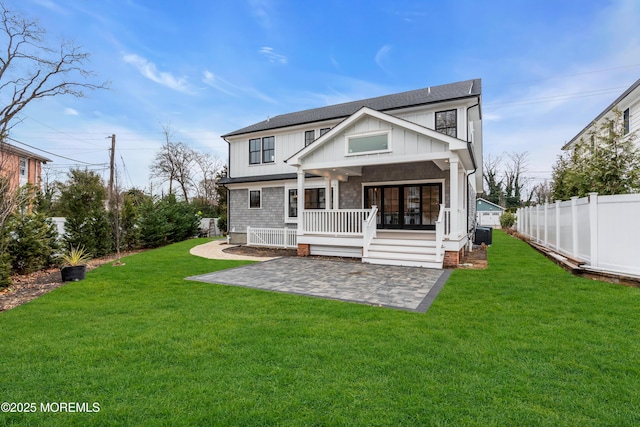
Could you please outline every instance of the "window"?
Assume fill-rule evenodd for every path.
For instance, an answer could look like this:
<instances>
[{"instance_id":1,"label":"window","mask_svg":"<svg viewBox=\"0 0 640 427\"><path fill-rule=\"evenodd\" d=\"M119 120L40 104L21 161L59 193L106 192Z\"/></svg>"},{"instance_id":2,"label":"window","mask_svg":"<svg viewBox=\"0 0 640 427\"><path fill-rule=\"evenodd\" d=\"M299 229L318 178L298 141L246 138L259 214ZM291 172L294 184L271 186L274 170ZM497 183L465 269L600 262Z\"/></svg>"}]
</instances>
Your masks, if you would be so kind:
<instances>
[{"instance_id":1,"label":"window","mask_svg":"<svg viewBox=\"0 0 640 427\"><path fill-rule=\"evenodd\" d=\"M315 188L313 189L305 189L305 209L325 209L325 188Z\"/></svg>"},{"instance_id":2,"label":"window","mask_svg":"<svg viewBox=\"0 0 640 427\"><path fill-rule=\"evenodd\" d=\"M457 110L453 109L454 110L441 111L435 113L435 129L436 131L453 137L457 137Z\"/></svg>"},{"instance_id":3,"label":"window","mask_svg":"<svg viewBox=\"0 0 640 427\"><path fill-rule=\"evenodd\" d=\"M304 209L325 209L326 204L325 192L326 194L325 188L313 188L309 189L305 189L305 198ZM296 218L298 213L297 204L297 189L289 189L288 194L288 216L291 218Z\"/></svg>"},{"instance_id":4,"label":"window","mask_svg":"<svg viewBox=\"0 0 640 427\"><path fill-rule=\"evenodd\" d=\"M249 141L249 164L271 163L275 162L275 137L273 136L268 137L251 139Z\"/></svg>"},{"instance_id":5,"label":"window","mask_svg":"<svg viewBox=\"0 0 640 427\"><path fill-rule=\"evenodd\" d=\"M261 150L261 138L255 139L249 139L249 164L260 164Z\"/></svg>"},{"instance_id":6,"label":"window","mask_svg":"<svg viewBox=\"0 0 640 427\"><path fill-rule=\"evenodd\" d=\"M273 163L275 160L275 137L271 136L272 137L266 137L262 139L262 144L263 154L262 159L263 163Z\"/></svg>"},{"instance_id":7,"label":"window","mask_svg":"<svg viewBox=\"0 0 640 427\"><path fill-rule=\"evenodd\" d=\"M367 152L375 152L386 151L389 149L388 138L388 133L380 134L355 137L349 137L347 143L348 145L347 150L349 154L355 154Z\"/></svg>"},{"instance_id":8,"label":"window","mask_svg":"<svg viewBox=\"0 0 640 427\"><path fill-rule=\"evenodd\" d=\"M297 216L297 189L289 189L288 196L288 216L292 218L298 217Z\"/></svg>"},{"instance_id":9,"label":"window","mask_svg":"<svg viewBox=\"0 0 640 427\"><path fill-rule=\"evenodd\" d=\"M20 158L19 161L19 185L23 185L27 184L28 180L28 159L24 158Z\"/></svg>"},{"instance_id":10,"label":"window","mask_svg":"<svg viewBox=\"0 0 640 427\"><path fill-rule=\"evenodd\" d=\"M305 131L305 146L307 146L312 143L315 139L315 130L311 130L309 131Z\"/></svg>"},{"instance_id":11,"label":"window","mask_svg":"<svg viewBox=\"0 0 640 427\"><path fill-rule=\"evenodd\" d=\"M321 129L320 130L320 136L322 136L328 132L329 132L330 128L323 128Z\"/></svg>"},{"instance_id":12,"label":"window","mask_svg":"<svg viewBox=\"0 0 640 427\"><path fill-rule=\"evenodd\" d=\"M249 208L252 209L260 209L261 207L261 190L250 190L249 193Z\"/></svg>"},{"instance_id":13,"label":"window","mask_svg":"<svg viewBox=\"0 0 640 427\"><path fill-rule=\"evenodd\" d=\"M630 110L628 107L623 113L623 117L624 133L625 135L629 133L630 131Z\"/></svg>"}]
</instances>

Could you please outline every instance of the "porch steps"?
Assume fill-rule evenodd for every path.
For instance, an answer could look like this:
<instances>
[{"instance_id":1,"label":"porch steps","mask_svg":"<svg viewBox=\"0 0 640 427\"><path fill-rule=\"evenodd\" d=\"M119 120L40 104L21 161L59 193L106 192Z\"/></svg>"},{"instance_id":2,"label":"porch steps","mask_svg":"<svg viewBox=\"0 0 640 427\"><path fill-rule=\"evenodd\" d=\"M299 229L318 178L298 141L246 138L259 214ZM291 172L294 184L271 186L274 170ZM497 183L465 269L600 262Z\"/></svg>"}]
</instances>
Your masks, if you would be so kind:
<instances>
[{"instance_id":1,"label":"porch steps","mask_svg":"<svg viewBox=\"0 0 640 427\"><path fill-rule=\"evenodd\" d=\"M373 239L369 248L368 255L361 260L366 263L392 265L410 266L441 269L443 265L443 257L444 249L442 249L440 259L436 259L436 251L435 236L431 239L431 233L417 234L407 233L403 235L396 232L385 233L383 232Z\"/></svg>"}]
</instances>

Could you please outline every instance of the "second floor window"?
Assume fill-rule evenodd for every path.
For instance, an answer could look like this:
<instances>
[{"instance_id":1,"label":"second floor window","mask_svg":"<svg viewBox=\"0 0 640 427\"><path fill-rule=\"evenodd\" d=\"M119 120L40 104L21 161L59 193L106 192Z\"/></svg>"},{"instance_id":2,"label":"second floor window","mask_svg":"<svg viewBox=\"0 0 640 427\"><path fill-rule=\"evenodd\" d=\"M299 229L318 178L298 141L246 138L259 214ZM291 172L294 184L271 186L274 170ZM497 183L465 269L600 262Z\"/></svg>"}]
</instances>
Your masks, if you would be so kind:
<instances>
[{"instance_id":1,"label":"second floor window","mask_svg":"<svg viewBox=\"0 0 640 427\"><path fill-rule=\"evenodd\" d=\"M624 133L625 135L629 133L630 131L630 110L628 107L623 113L623 119Z\"/></svg>"},{"instance_id":2,"label":"second floor window","mask_svg":"<svg viewBox=\"0 0 640 427\"><path fill-rule=\"evenodd\" d=\"M327 133L330 129L331 128L321 128L320 131L320 136L321 136Z\"/></svg>"},{"instance_id":3,"label":"second floor window","mask_svg":"<svg viewBox=\"0 0 640 427\"><path fill-rule=\"evenodd\" d=\"M263 160L262 158L263 163L271 163L275 161L275 137L271 136L272 137L268 137L262 138Z\"/></svg>"},{"instance_id":4,"label":"second floor window","mask_svg":"<svg viewBox=\"0 0 640 427\"><path fill-rule=\"evenodd\" d=\"M435 129L436 131L453 137L457 137L457 110L453 109L453 110L440 111L435 113Z\"/></svg>"},{"instance_id":5,"label":"second floor window","mask_svg":"<svg viewBox=\"0 0 640 427\"><path fill-rule=\"evenodd\" d=\"M249 164L261 164L261 138L255 139L249 139Z\"/></svg>"},{"instance_id":6,"label":"second floor window","mask_svg":"<svg viewBox=\"0 0 640 427\"><path fill-rule=\"evenodd\" d=\"M275 162L275 137L271 136L269 137L250 139L249 142L249 164L271 163Z\"/></svg>"},{"instance_id":7,"label":"second floor window","mask_svg":"<svg viewBox=\"0 0 640 427\"><path fill-rule=\"evenodd\" d=\"M305 146L307 146L312 143L315 139L315 130L311 130L309 131L305 131Z\"/></svg>"}]
</instances>

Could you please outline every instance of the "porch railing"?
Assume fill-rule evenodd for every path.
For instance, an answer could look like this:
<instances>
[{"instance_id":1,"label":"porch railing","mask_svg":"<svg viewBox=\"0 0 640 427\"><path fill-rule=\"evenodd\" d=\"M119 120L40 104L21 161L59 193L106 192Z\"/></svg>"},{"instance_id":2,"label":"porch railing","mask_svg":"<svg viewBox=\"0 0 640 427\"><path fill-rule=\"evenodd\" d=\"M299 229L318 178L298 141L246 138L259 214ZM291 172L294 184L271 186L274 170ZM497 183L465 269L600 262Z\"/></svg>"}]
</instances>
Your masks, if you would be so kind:
<instances>
[{"instance_id":1,"label":"porch railing","mask_svg":"<svg viewBox=\"0 0 640 427\"><path fill-rule=\"evenodd\" d=\"M260 246L286 248L297 248L297 233L296 229L280 228L257 228L247 226L247 246Z\"/></svg>"},{"instance_id":2,"label":"porch railing","mask_svg":"<svg viewBox=\"0 0 640 427\"><path fill-rule=\"evenodd\" d=\"M368 217L371 210L367 209L341 209L337 210L307 210L303 211L303 232L307 234L321 234L338 236L343 235L362 235L363 231L363 223Z\"/></svg>"},{"instance_id":3,"label":"porch railing","mask_svg":"<svg viewBox=\"0 0 640 427\"><path fill-rule=\"evenodd\" d=\"M436 259L440 260L442 256L442 245L445 234L449 235L450 227L450 209L445 209L443 204L441 204L440 207L438 218L436 222ZM447 224L449 225L449 230L446 229Z\"/></svg>"},{"instance_id":4,"label":"porch railing","mask_svg":"<svg viewBox=\"0 0 640 427\"><path fill-rule=\"evenodd\" d=\"M371 209L368 218L363 221L363 256L368 258L369 252L369 248L372 240L376 237L377 223L376 219L378 210L377 206L373 205Z\"/></svg>"}]
</instances>

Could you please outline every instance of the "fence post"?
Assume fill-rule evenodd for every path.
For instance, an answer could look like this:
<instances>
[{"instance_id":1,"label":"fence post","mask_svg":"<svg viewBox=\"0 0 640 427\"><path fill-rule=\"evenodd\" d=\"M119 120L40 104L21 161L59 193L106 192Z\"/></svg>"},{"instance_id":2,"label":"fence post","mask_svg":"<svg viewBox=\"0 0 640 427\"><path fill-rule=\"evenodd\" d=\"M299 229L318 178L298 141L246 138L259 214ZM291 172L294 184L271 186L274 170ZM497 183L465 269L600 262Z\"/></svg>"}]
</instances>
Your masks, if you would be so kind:
<instances>
[{"instance_id":1,"label":"fence post","mask_svg":"<svg viewBox=\"0 0 640 427\"><path fill-rule=\"evenodd\" d=\"M576 195L571 198L571 215L572 237L572 256L577 259L578 257L578 243L579 245L578 227L577 201L578 197Z\"/></svg>"},{"instance_id":2,"label":"fence post","mask_svg":"<svg viewBox=\"0 0 640 427\"><path fill-rule=\"evenodd\" d=\"M248 246L252 244L251 239L250 241L251 231L251 227L249 226L248 225L246 230L247 236L247 238L246 238Z\"/></svg>"},{"instance_id":3,"label":"fence post","mask_svg":"<svg viewBox=\"0 0 640 427\"><path fill-rule=\"evenodd\" d=\"M544 230L544 235L543 246L548 247L548 203L545 203L544 208L544 224L543 222Z\"/></svg>"},{"instance_id":4,"label":"fence post","mask_svg":"<svg viewBox=\"0 0 640 427\"><path fill-rule=\"evenodd\" d=\"M560 201L556 199L555 204L555 218L556 240L556 252L560 252L561 248L560 233Z\"/></svg>"},{"instance_id":5,"label":"fence post","mask_svg":"<svg viewBox=\"0 0 640 427\"><path fill-rule=\"evenodd\" d=\"M591 255L590 253L591 263L591 267L598 267L598 193L589 193L589 204L590 238L590 247Z\"/></svg>"},{"instance_id":6,"label":"fence post","mask_svg":"<svg viewBox=\"0 0 640 427\"><path fill-rule=\"evenodd\" d=\"M539 239L540 233L540 205L536 205L536 221L535 219L536 225L536 242L539 243L540 241L540 237Z\"/></svg>"}]
</instances>

